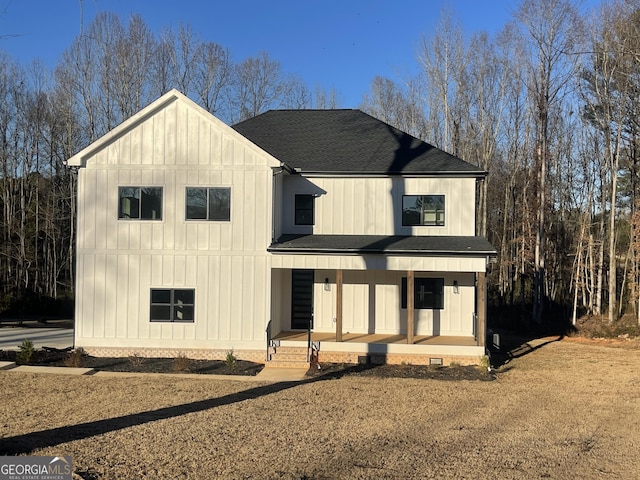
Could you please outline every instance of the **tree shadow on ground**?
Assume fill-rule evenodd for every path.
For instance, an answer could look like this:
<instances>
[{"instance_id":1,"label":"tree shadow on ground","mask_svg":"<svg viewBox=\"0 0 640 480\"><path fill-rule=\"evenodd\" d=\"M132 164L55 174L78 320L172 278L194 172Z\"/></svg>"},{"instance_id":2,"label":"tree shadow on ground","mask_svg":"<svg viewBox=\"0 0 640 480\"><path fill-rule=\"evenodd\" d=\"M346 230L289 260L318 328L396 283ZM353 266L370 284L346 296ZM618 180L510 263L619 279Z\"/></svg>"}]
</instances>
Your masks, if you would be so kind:
<instances>
[{"instance_id":1,"label":"tree shadow on ground","mask_svg":"<svg viewBox=\"0 0 640 480\"><path fill-rule=\"evenodd\" d=\"M522 357L535 351L549 344L562 340L565 335L560 335L541 338L535 340L525 337L513 334L506 334L503 332L500 336L500 342L499 346L492 344L488 345L488 349L490 353L490 361L492 369L501 369L514 359Z\"/></svg>"},{"instance_id":2,"label":"tree shadow on ground","mask_svg":"<svg viewBox=\"0 0 640 480\"><path fill-rule=\"evenodd\" d=\"M199 412L247 400L253 400L268 395L276 393L301 385L339 378L350 373L348 367L339 372L318 376L300 381L289 381L257 386L243 391L214 398L127 415L44 430L0 439L0 455L9 455L28 454L33 451L74 441L88 438L152 422L176 417L192 413ZM361 371L367 368L372 368L376 365L357 365L353 368Z\"/></svg>"}]
</instances>

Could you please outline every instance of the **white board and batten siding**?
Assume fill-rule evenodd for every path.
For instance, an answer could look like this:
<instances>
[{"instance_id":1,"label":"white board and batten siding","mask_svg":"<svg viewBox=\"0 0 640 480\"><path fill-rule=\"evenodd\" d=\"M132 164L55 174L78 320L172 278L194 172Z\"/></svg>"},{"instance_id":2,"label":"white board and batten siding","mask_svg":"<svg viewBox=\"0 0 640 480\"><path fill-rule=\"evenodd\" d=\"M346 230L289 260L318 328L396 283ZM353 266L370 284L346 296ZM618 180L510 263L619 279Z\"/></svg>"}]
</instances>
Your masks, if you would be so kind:
<instances>
[{"instance_id":1,"label":"white board and batten siding","mask_svg":"<svg viewBox=\"0 0 640 480\"><path fill-rule=\"evenodd\" d=\"M288 318L291 312L291 269L315 269L314 308L314 330L318 332L334 332L336 311L335 270L343 269L343 332L356 333L406 334L407 310L401 308L400 286L402 277L410 270L416 272L416 276L444 278L444 308L440 310L415 310L416 335L474 336L475 272L486 272L487 256L459 256L453 255L425 256L275 254L271 260L272 269L274 318ZM288 233L303 233L349 235L394 235L475 236L475 177L347 177L306 176L285 176L283 183L283 232ZM404 195L445 195L445 221L443 226L402 226L402 203ZM315 221L312 227L294 225L294 199L296 194L314 194ZM325 278L332 287L329 292L324 289ZM281 329L289 329L285 319ZM454 294L454 281L459 286Z\"/></svg>"},{"instance_id":2,"label":"white board and batten siding","mask_svg":"<svg viewBox=\"0 0 640 480\"><path fill-rule=\"evenodd\" d=\"M102 347L243 349L263 347L264 329L269 319L271 274L267 247L271 240L273 168L280 163L175 91L173 102L168 94L70 160L70 164L80 166L78 184L78 202L76 346ZM191 323L150 322L150 292L152 288L195 288L195 321ZM231 221L194 221L185 219L186 187L229 187L231 191ZM118 190L120 186L163 187L162 220L118 220Z\"/></svg>"},{"instance_id":3,"label":"white board and batten siding","mask_svg":"<svg viewBox=\"0 0 640 480\"><path fill-rule=\"evenodd\" d=\"M373 177L345 178L286 176L283 183L283 232L288 233L301 233L355 235L429 235L448 236L452 235L475 236L475 178L461 178ZM402 226L402 199L403 195L445 195L445 226ZM294 225L294 198L296 194L315 194L315 223L312 229Z\"/></svg>"}]
</instances>

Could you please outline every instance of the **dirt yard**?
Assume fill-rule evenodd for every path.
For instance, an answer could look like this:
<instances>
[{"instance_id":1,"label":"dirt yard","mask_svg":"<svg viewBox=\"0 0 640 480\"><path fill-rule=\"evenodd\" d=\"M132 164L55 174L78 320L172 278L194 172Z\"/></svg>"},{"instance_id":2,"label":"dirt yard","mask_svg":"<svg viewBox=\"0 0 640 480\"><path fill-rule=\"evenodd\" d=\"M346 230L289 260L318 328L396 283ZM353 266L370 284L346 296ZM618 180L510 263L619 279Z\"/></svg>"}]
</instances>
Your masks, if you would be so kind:
<instances>
[{"instance_id":1,"label":"dirt yard","mask_svg":"<svg viewBox=\"0 0 640 480\"><path fill-rule=\"evenodd\" d=\"M0 372L0 454L72 455L77 478L93 479L174 478L209 479L377 479L381 478L486 479L638 479L640 472L640 352L636 344L621 342L604 345L567 339L520 351L521 355L502 366L495 381L383 378L372 375L348 375L310 378L307 382L269 385L207 378L130 377L126 378L76 377Z\"/></svg>"}]
</instances>

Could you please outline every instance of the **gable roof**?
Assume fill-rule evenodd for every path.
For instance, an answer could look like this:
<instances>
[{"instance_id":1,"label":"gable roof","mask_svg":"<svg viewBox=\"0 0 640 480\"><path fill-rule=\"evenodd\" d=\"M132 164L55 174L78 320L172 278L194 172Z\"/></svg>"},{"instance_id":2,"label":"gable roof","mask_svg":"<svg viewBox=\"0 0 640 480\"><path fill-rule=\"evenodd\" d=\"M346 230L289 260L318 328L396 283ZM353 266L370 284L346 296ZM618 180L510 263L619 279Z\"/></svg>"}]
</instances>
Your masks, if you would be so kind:
<instances>
[{"instance_id":1,"label":"gable roof","mask_svg":"<svg viewBox=\"0 0 640 480\"><path fill-rule=\"evenodd\" d=\"M144 122L158 112L175 102L181 102L186 105L208 121L214 123L236 138L236 140L245 143L255 149L255 144L243 136L176 89L172 89L136 113L71 157L67 161L67 166L83 167L88 159L96 153ZM277 159L273 158L271 159L273 166L278 166L282 163Z\"/></svg>"},{"instance_id":2,"label":"gable roof","mask_svg":"<svg viewBox=\"0 0 640 480\"><path fill-rule=\"evenodd\" d=\"M350 174L411 174L483 176L487 173L479 168L393 127L359 110L272 110L232 126L236 130L257 145L300 173Z\"/></svg>"}]
</instances>

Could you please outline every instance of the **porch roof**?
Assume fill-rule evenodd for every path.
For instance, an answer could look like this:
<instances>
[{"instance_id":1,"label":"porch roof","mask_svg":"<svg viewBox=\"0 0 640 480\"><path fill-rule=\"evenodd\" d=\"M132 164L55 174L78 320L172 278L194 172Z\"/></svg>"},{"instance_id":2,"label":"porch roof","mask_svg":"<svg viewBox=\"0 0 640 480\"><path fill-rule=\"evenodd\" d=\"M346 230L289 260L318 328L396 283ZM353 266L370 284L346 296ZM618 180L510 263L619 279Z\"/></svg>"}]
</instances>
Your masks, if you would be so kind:
<instances>
[{"instance_id":1,"label":"porch roof","mask_svg":"<svg viewBox=\"0 0 640 480\"><path fill-rule=\"evenodd\" d=\"M405 236L395 235L389 236L375 235L295 235L288 234L282 236L268 247L268 251L274 253L313 253L336 254L374 254L393 255L404 254L428 256L451 255L496 256L496 250L485 238L476 236Z\"/></svg>"}]
</instances>

